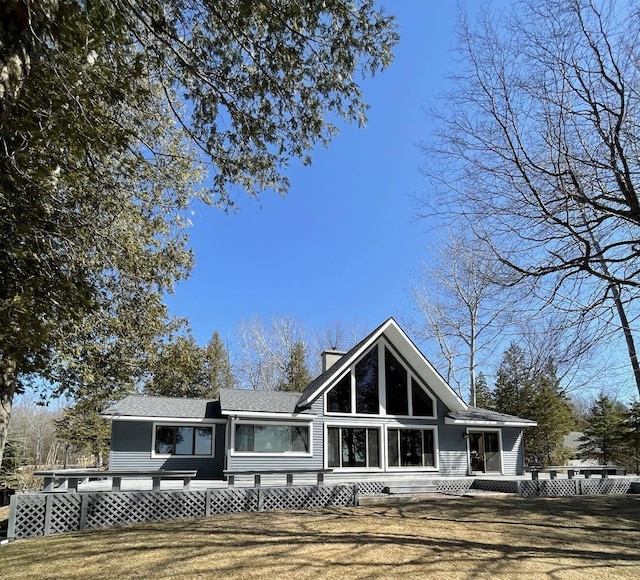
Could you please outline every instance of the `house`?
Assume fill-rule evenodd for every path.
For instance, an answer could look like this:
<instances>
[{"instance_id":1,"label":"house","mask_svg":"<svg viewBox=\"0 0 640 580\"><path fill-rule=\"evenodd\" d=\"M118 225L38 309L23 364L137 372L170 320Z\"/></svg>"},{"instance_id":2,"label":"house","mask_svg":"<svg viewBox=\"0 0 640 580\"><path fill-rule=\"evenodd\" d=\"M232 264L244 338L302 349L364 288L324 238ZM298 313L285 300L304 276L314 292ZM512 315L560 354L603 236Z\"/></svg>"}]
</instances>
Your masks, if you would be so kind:
<instances>
[{"instance_id":1,"label":"house","mask_svg":"<svg viewBox=\"0 0 640 580\"><path fill-rule=\"evenodd\" d=\"M489 473L518 476L524 472L523 428L536 425L533 421L468 406L438 373L394 320L389 319L347 352L326 351L323 355L323 372L301 393L222 389L218 400L130 396L110 407L102 415L112 420L111 469L198 469L198 478L223 479L225 470L237 471L286 469L331 470L331 477L362 479L400 474L416 476L447 477Z\"/></svg>"}]
</instances>

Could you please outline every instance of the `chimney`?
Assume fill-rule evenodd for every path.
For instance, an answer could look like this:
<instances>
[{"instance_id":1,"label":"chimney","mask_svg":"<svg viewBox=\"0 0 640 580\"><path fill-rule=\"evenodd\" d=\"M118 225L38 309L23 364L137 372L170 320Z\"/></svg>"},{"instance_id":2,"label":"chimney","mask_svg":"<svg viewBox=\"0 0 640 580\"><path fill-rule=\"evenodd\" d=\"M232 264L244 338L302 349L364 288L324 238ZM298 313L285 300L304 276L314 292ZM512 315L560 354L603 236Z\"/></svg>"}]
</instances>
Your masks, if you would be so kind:
<instances>
[{"instance_id":1,"label":"chimney","mask_svg":"<svg viewBox=\"0 0 640 580\"><path fill-rule=\"evenodd\" d=\"M335 350L327 350L321 353L322 361L322 371L324 372L330 368L344 356L347 352Z\"/></svg>"}]
</instances>

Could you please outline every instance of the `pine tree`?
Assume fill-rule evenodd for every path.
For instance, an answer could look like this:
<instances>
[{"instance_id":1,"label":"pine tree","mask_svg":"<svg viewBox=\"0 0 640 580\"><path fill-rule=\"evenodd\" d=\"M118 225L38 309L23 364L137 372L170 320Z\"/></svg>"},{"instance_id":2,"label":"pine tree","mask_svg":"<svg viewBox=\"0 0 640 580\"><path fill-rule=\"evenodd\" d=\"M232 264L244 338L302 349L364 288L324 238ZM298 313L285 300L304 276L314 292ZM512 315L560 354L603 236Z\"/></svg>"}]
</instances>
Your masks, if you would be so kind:
<instances>
[{"instance_id":1,"label":"pine tree","mask_svg":"<svg viewBox=\"0 0 640 580\"><path fill-rule=\"evenodd\" d=\"M233 388L237 382L232 369L229 353L220 336L217 330L213 334L205 349L204 354L205 373L207 377L209 386L207 396L212 398L217 397L220 389L225 388Z\"/></svg>"},{"instance_id":2,"label":"pine tree","mask_svg":"<svg viewBox=\"0 0 640 580\"><path fill-rule=\"evenodd\" d=\"M310 377L306 363L306 354L304 344L298 340L293 346L285 370L283 380L277 390L301 392L307 387L310 381Z\"/></svg>"},{"instance_id":3,"label":"pine tree","mask_svg":"<svg viewBox=\"0 0 640 580\"><path fill-rule=\"evenodd\" d=\"M624 451L626 408L622 404L611 399L602 393L592 406L586 420L586 427L583 435L580 439L579 452L582 457L596 460L604 465L624 460Z\"/></svg>"},{"instance_id":4,"label":"pine tree","mask_svg":"<svg viewBox=\"0 0 640 580\"><path fill-rule=\"evenodd\" d=\"M530 377L530 371L526 364L524 351L516 343L512 343L504 353L502 361L498 370L494 393L495 409L499 412L513 415L524 418L529 418L532 395L532 387Z\"/></svg>"},{"instance_id":5,"label":"pine tree","mask_svg":"<svg viewBox=\"0 0 640 580\"><path fill-rule=\"evenodd\" d=\"M100 418L100 413L103 409L103 401L85 397L76 402L75 406L69 408L64 411L62 418L54 420L57 438L64 443L78 451L88 451L94 458L95 466L100 467L106 462L109 450L111 433L111 428L109 420Z\"/></svg>"},{"instance_id":6,"label":"pine tree","mask_svg":"<svg viewBox=\"0 0 640 580\"><path fill-rule=\"evenodd\" d=\"M538 385L533 396L530 411L530 417L537 421L537 426L533 428L526 428L524 436L527 456L533 459L537 465L553 465L564 464L568 459L569 453L563 444L564 437L570 432L574 425L570 406L568 401L558 390L557 380L553 380L554 376L544 375L538 378Z\"/></svg>"},{"instance_id":7,"label":"pine tree","mask_svg":"<svg viewBox=\"0 0 640 580\"><path fill-rule=\"evenodd\" d=\"M485 374L481 372L476 380L475 388L476 392L476 406L482 408L490 410L495 410L495 403L493 393L490 391Z\"/></svg>"},{"instance_id":8,"label":"pine tree","mask_svg":"<svg viewBox=\"0 0 640 580\"><path fill-rule=\"evenodd\" d=\"M635 401L630 407L627 413L627 420L625 440L625 449L626 461L622 464L630 471L640 475L640 401Z\"/></svg>"}]
</instances>

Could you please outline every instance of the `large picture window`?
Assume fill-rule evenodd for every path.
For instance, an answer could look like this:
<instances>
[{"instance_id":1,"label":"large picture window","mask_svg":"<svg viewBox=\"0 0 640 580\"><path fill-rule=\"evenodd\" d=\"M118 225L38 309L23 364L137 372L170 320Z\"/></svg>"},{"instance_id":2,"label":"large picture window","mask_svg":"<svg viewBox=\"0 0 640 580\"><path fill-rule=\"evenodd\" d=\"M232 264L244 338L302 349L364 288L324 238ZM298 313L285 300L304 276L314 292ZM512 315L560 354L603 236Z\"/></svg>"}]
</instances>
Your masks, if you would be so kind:
<instances>
[{"instance_id":1,"label":"large picture window","mask_svg":"<svg viewBox=\"0 0 640 580\"><path fill-rule=\"evenodd\" d=\"M159 425L156 425L155 440L155 454L187 455L192 456L196 455L211 456L213 453L213 426L208 426L204 427Z\"/></svg>"},{"instance_id":2,"label":"large picture window","mask_svg":"<svg viewBox=\"0 0 640 580\"><path fill-rule=\"evenodd\" d=\"M380 464L380 432L378 428L340 427L328 427L327 433L328 437L328 467L347 468L378 468Z\"/></svg>"},{"instance_id":3,"label":"large picture window","mask_svg":"<svg viewBox=\"0 0 640 580\"><path fill-rule=\"evenodd\" d=\"M414 416L436 418L436 404L435 399L413 373L412 369L390 345L380 342L366 352L326 394L326 413L366 415L378 415L382 412L387 415L399 417Z\"/></svg>"},{"instance_id":4,"label":"large picture window","mask_svg":"<svg viewBox=\"0 0 640 580\"><path fill-rule=\"evenodd\" d=\"M387 414L394 415L409 415L409 403L407 386L408 384L408 375L407 371L404 367L389 350L385 347L385 374L386 396L386 408Z\"/></svg>"},{"instance_id":5,"label":"large picture window","mask_svg":"<svg viewBox=\"0 0 640 580\"><path fill-rule=\"evenodd\" d=\"M356 413L363 414L379 414L379 408L378 367L378 349L376 345L355 365L356 401Z\"/></svg>"},{"instance_id":6,"label":"large picture window","mask_svg":"<svg viewBox=\"0 0 640 580\"><path fill-rule=\"evenodd\" d=\"M235 451L240 452L263 453L309 453L309 425L299 426L275 424L258 424L238 423L235 429Z\"/></svg>"},{"instance_id":7,"label":"large picture window","mask_svg":"<svg viewBox=\"0 0 640 580\"><path fill-rule=\"evenodd\" d=\"M394 428L388 430L388 462L390 467L435 467L435 444L434 431L431 429L410 429Z\"/></svg>"},{"instance_id":8,"label":"large picture window","mask_svg":"<svg viewBox=\"0 0 640 580\"><path fill-rule=\"evenodd\" d=\"M351 413L351 373L347 373L338 383L338 384L327 393L327 410L330 412Z\"/></svg>"}]
</instances>

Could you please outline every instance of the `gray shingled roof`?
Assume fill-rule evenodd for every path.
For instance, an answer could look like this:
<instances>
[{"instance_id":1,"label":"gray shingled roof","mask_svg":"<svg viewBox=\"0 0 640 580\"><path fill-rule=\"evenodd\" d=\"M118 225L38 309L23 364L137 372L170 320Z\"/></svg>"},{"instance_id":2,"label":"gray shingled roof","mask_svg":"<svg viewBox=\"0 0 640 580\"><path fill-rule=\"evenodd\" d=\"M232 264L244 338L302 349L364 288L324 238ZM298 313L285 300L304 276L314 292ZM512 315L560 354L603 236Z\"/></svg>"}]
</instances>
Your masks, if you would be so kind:
<instances>
[{"instance_id":1,"label":"gray shingled roof","mask_svg":"<svg viewBox=\"0 0 640 580\"><path fill-rule=\"evenodd\" d=\"M492 422L509 423L528 424L532 426L536 426L536 422L510 415L471 406L466 410L456 411L448 413L448 417L456 420L474 422Z\"/></svg>"},{"instance_id":2,"label":"gray shingled roof","mask_svg":"<svg viewBox=\"0 0 640 580\"><path fill-rule=\"evenodd\" d=\"M301 394L293 392L265 391L241 389L220 389L220 402L222 412L226 414L234 411L284 413L290 414L296 412L296 406ZM301 412L306 413L310 413L309 409Z\"/></svg>"},{"instance_id":3,"label":"gray shingled roof","mask_svg":"<svg viewBox=\"0 0 640 580\"><path fill-rule=\"evenodd\" d=\"M108 417L119 416L158 417L177 418L210 418L221 417L219 400L209 399L177 398L133 395L120 401L103 411L102 416Z\"/></svg>"}]
</instances>

